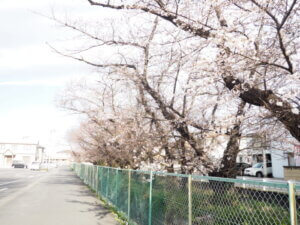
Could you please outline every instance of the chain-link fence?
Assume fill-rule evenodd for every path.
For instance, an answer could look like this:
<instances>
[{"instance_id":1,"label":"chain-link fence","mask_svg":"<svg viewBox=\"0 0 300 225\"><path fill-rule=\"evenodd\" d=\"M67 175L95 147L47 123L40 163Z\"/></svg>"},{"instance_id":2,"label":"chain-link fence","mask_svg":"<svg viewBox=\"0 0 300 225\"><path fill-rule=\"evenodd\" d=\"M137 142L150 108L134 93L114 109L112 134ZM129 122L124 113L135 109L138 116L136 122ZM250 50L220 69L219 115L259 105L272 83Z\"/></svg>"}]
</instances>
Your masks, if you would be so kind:
<instances>
[{"instance_id":1,"label":"chain-link fence","mask_svg":"<svg viewBox=\"0 0 300 225\"><path fill-rule=\"evenodd\" d=\"M297 224L300 217L300 186L296 185L292 182L287 183L283 182L264 182L252 180L233 179L210 177L191 175L185 175L156 172L129 170L83 164L74 164L73 168L78 176L100 196L110 203L129 220L129 224L148 225L270 225L281 224L279 225Z\"/></svg>"}]
</instances>

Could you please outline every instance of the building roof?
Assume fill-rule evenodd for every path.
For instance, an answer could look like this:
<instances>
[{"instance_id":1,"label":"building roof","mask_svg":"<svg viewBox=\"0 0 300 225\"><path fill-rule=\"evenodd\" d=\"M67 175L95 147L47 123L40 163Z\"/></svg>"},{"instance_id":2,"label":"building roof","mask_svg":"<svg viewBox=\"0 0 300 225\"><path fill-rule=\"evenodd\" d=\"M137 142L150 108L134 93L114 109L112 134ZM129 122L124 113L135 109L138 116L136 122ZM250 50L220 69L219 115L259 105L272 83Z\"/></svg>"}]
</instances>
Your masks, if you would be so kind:
<instances>
[{"instance_id":1,"label":"building roof","mask_svg":"<svg viewBox=\"0 0 300 225\"><path fill-rule=\"evenodd\" d=\"M0 140L0 144L7 144L22 145L40 145L37 143L32 143L18 142L1 142Z\"/></svg>"},{"instance_id":2,"label":"building roof","mask_svg":"<svg viewBox=\"0 0 300 225\"><path fill-rule=\"evenodd\" d=\"M25 136L23 137L13 137L15 138L7 137L0 137L0 144L24 144L24 145L28 144L33 145L37 145L39 144L39 140L35 138Z\"/></svg>"}]
</instances>

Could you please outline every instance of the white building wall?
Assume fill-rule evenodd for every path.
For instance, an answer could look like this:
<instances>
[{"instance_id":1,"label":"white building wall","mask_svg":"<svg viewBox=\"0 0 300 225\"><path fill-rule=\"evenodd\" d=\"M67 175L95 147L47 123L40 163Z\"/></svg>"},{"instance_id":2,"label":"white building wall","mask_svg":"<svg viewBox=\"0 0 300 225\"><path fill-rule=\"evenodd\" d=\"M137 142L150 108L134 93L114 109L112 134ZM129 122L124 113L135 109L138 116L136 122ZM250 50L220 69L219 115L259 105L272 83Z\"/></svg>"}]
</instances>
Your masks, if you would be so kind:
<instances>
[{"instance_id":1,"label":"white building wall","mask_svg":"<svg viewBox=\"0 0 300 225\"><path fill-rule=\"evenodd\" d=\"M16 154L16 158L15 156L14 160L19 160L24 162L27 166L31 165L32 162L35 161L35 154Z\"/></svg>"},{"instance_id":2,"label":"white building wall","mask_svg":"<svg viewBox=\"0 0 300 225\"><path fill-rule=\"evenodd\" d=\"M1 168L3 164L4 166L4 158L2 154L1 153L0 151L0 168Z\"/></svg>"},{"instance_id":3,"label":"white building wall","mask_svg":"<svg viewBox=\"0 0 300 225\"><path fill-rule=\"evenodd\" d=\"M18 160L22 161L26 164L29 165L38 158L39 158L39 152L37 148L41 149L38 144L24 143L0 143L0 168L6 168L11 167L13 160ZM9 160L7 159L5 155L10 155L11 158Z\"/></svg>"},{"instance_id":4,"label":"white building wall","mask_svg":"<svg viewBox=\"0 0 300 225\"><path fill-rule=\"evenodd\" d=\"M285 154L284 155L284 151L277 150L273 150L271 153L272 161L272 165L273 177L276 178L284 178L284 166L288 166L288 160Z\"/></svg>"}]
</instances>

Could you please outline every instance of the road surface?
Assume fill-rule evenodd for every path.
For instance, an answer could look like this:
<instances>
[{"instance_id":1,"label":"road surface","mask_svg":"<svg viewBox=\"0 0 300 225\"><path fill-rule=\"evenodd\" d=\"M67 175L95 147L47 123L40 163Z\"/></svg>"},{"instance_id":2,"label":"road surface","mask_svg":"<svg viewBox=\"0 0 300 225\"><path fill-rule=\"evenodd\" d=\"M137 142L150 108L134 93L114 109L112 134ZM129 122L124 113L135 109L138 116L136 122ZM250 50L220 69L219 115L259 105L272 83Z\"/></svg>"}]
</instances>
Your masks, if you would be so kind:
<instances>
[{"instance_id":1,"label":"road surface","mask_svg":"<svg viewBox=\"0 0 300 225\"><path fill-rule=\"evenodd\" d=\"M54 169L48 172L42 171L31 171L27 169L0 169L0 224L3 225L117 225L115 217L108 211L102 207L100 202L70 169L66 167L63 167L58 169Z\"/></svg>"}]
</instances>

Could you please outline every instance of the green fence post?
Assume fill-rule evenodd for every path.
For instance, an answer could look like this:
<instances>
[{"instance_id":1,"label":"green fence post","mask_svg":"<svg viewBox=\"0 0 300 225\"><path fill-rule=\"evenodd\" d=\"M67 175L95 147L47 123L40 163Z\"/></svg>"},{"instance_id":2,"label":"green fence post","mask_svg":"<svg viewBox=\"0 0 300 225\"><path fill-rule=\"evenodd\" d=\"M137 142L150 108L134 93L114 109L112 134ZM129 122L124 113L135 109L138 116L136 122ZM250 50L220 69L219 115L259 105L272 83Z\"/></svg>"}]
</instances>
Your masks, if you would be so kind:
<instances>
[{"instance_id":1,"label":"green fence post","mask_svg":"<svg viewBox=\"0 0 300 225\"><path fill-rule=\"evenodd\" d=\"M118 196L119 190L118 191L119 187L119 169L116 169L116 184L115 199L115 205L118 209L118 198L119 194Z\"/></svg>"},{"instance_id":2,"label":"green fence post","mask_svg":"<svg viewBox=\"0 0 300 225\"><path fill-rule=\"evenodd\" d=\"M109 184L109 177L110 173L108 172L110 172L110 168L107 168L107 174L106 178L107 176L106 189L106 197L108 201Z\"/></svg>"},{"instance_id":3,"label":"green fence post","mask_svg":"<svg viewBox=\"0 0 300 225\"><path fill-rule=\"evenodd\" d=\"M83 177L84 183L86 183L86 179L87 171L86 166L87 165L83 164Z\"/></svg>"},{"instance_id":4,"label":"green fence post","mask_svg":"<svg viewBox=\"0 0 300 225\"><path fill-rule=\"evenodd\" d=\"M97 166L94 166L94 171L93 169L94 173L93 175L95 176L93 176L94 180L94 189L97 194L97 185L98 177L97 170Z\"/></svg>"},{"instance_id":5,"label":"green fence post","mask_svg":"<svg viewBox=\"0 0 300 225\"><path fill-rule=\"evenodd\" d=\"M101 167L100 175L101 173L100 180L101 180L100 189L101 196L104 197L105 192L104 188L106 187L104 187L105 185L103 172L105 168L103 167Z\"/></svg>"},{"instance_id":6,"label":"green fence post","mask_svg":"<svg viewBox=\"0 0 300 225\"><path fill-rule=\"evenodd\" d=\"M91 186L91 183L90 185L91 181L91 166L89 166L87 167L88 171L88 186L92 187Z\"/></svg>"},{"instance_id":7,"label":"green fence post","mask_svg":"<svg viewBox=\"0 0 300 225\"><path fill-rule=\"evenodd\" d=\"M97 179L96 176L96 171L95 170L97 169L95 165L93 167L93 190L97 191L96 190L96 186L95 188Z\"/></svg>"},{"instance_id":8,"label":"green fence post","mask_svg":"<svg viewBox=\"0 0 300 225\"><path fill-rule=\"evenodd\" d=\"M82 165L80 163L79 168L79 176L82 180Z\"/></svg>"},{"instance_id":9,"label":"green fence post","mask_svg":"<svg viewBox=\"0 0 300 225\"><path fill-rule=\"evenodd\" d=\"M91 166L86 167L88 168L88 186L92 187L91 186Z\"/></svg>"},{"instance_id":10,"label":"green fence post","mask_svg":"<svg viewBox=\"0 0 300 225\"><path fill-rule=\"evenodd\" d=\"M103 194L103 168L101 165L101 168L100 166L98 170L99 174L98 174L100 181L99 190L99 194L102 198Z\"/></svg>"},{"instance_id":11,"label":"green fence post","mask_svg":"<svg viewBox=\"0 0 300 225\"><path fill-rule=\"evenodd\" d=\"M290 213L290 217L291 225L297 225L297 216L296 201L295 186L295 182L290 180L289 182L288 180L289 192L289 199Z\"/></svg>"},{"instance_id":12,"label":"green fence post","mask_svg":"<svg viewBox=\"0 0 300 225\"><path fill-rule=\"evenodd\" d=\"M91 166L90 169L90 186L92 190L93 188L94 178L93 180L94 176L93 177L94 173L94 166Z\"/></svg>"},{"instance_id":13,"label":"green fence post","mask_svg":"<svg viewBox=\"0 0 300 225\"><path fill-rule=\"evenodd\" d=\"M83 169L82 179L85 184L86 182L86 168L84 164L82 165Z\"/></svg>"},{"instance_id":14,"label":"green fence post","mask_svg":"<svg viewBox=\"0 0 300 225\"><path fill-rule=\"evenodd\" d=\"M99 187L99 166L96 166L96 188L95 186L96 190L95 190L97 195L99 195L98 189Z\"/></svg>"},{"instance_id":15,"label":"green fence post","mask_svg":"<svg viewBox=\"0 0 300 225\"><path fill-rule=\"evenodd\" d=\"M94 166L91 166L91 177L90 175L91 179L91 182L90 183L92 184L90 185L93 190L94 180Z\"/></svg>"},{"instance_id":16,"label":"green fence post","mask_svg":"<svg viewBox=\"0 0 300 225\"><path fill-rule=\"evenodd\" d=\"M148 221L148 225L151 225L152 223L152 194L153 178L153 171L151 171L150 174L150 180L149 195L149 210Z\"/></svg>"},{"instance_id":17,"label":"green fence post","mask_svg":"<svg viewBox=\"0 0 300 225\"><path fill-rule=\"evenodd\" d=\"M90 167L86 166L86 182L87 186L89 182L89 168Z\"/></svg>"},{"instance_id":18,"label":"green fence post","mask_svg":"<svg viewBox=\"0 0 300 225\"><path fill-rule=\"evenodd\" d=\"M90 186L90 182L91 178L90 180L91 172L89 164L87 167L88 174L87 175L87 182L88 186Z\"/></svg>"},{"instance_id":19,"label":"green fence post","mask_svg":"<svg viewBox=\"0 0 300 225\"><path fill-rule=\"evenodd\" d=\"M84 166L85 170L85 184L88 184L88 168L85 164Z\"/></svg>"},{"instance_id":20,"label":"green fence post","mask_svg":"<svg viewBox=\"0 0 300 225\"><path fill-rule=\"evenodd\" d=\"M94 181L93 176L93 168L94 170L93 166L90 166L90 187L93 188L93 179Z\"/></svg>"},{"instance_id":21,"label":"green fence post","mask_svg":"<svg viewBox=\"0 0 300 225\"><path fill-rule=\"evenodd\" d=\"M82 165L80 163L79 168L79 177L82 178Z\"/></svg>"},{"instance_id":22,"label":"green fence post","mask_svg":"<svg viewBox=\"0 0 300 225\"><path fill-rule=\"evenodd\" d=\"M97 179L96 181L97 177L96 179L96 172L95 171L96 167L97 166L93 165L93 186L92 184L94 192L96 190L95 186L96 184Z\"/></svg>"},{"instance_id":23,"label":"green fence post","mask_svg":"<svg viewBox=\"0 0 300 225\"><path fill-rule=\"evenodd\" d=\"M84 181L82 182L85 182L84 178L85 180L85 168L83 164L82 165L82 178L80 178Z\"/></svg>"},{"instance_id":24,"label":"green fence post","mask_svg":"<svg viewBox=\"0 0 300 225\"><path fill-rule=\"evenodd\" d=\"M128 170L128 222L130 219L130 209L131 195L131 170Z\"/></svg>"},{"instance_id":25,"label":"green fence post","mask_svg":"<svg viewBox=\"0 0 300 225\"><path fill-rule=\"evenodd\" d=\"M192 178L190 174L188 177L188 224L191 225L192 225Z\"/></svg>"},{"instance_id":26,"label":"green fence post","mask_svg":"<svg viewBox=\"0 0 300 225\"><path fill-rule=\"evenodd\" d=\"M86 169L86 184L89 185L89 168L87 164Z\"/></svg>"},{"instance_id":27,"label":"green fence post","mask_svg":"<svg viewBox=\"0 0 300 225\"><path fill-rule=\"evenodd\" d=\"M80 175L79 176L82 181L82 164L80 164Z\"/></svg>"},{"instance_id":28,"label":"green fence post","mask_svg":"<svg viewBox=\"0 0 300 225\"><path fill-rule=\"evenodd\" d=\"M92 179L91 181L92 169L91 171L92 167L93 166L89 166L88 169L88 173L89 171L88 176L88 184L91 188L92 185L91 184Z\"/></svg>"}]
</instances>

